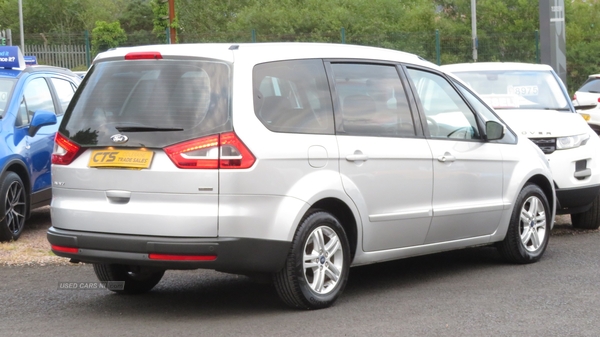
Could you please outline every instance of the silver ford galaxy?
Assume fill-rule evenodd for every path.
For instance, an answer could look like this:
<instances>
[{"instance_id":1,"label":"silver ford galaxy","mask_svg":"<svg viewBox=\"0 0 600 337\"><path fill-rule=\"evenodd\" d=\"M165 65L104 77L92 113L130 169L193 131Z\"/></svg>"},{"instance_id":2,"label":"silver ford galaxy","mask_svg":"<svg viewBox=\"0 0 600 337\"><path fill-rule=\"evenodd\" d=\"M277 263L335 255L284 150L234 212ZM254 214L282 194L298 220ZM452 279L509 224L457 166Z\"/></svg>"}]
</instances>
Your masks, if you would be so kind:
<instances>
[{"instance_id":1,"label":"silver ford galaxy","mask_svg":"<svg viewBox=\"0 0 600 337\"><path fill-rule=\"evenodd\" d=\"M93 63L60 125L52 160L53 185L52 224L47 234L54 253L77 262L92 263L99 281L125 281L120 293L140 293L152 290L167 269L206 269L271 277L281 299L292 307L314 309L329 307L345 289L349 267L479 245L496 245L508 262L527 263L538 261L545 251L555 216L555 193L549 166L542 152L527 139L516 135L477 95L436 66L411 54L369 47L328 44L278 43L270 44L215 44L163 45L119 48L100 54Z\"/></svg>"}]
</instances>

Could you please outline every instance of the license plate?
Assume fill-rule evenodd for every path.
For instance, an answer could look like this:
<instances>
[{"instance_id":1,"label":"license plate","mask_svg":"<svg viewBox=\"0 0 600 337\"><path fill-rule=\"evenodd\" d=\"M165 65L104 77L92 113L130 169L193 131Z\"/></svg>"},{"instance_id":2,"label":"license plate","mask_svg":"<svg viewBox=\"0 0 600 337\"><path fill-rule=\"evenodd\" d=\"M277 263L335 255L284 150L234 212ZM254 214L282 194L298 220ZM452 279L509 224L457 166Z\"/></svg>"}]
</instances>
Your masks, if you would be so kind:
<instances>
[{"instance_id":1,"label":"license plate","mask_svg":"<svg viewBox=\"0 0 600 337\"><path fill-rule=\"evenodd\" d=\"M154 154L152 151L136 150L93 150L88 165L90 167L112 167L135 168L140 169L149 167Z\"/></svg>"}]
</instances>

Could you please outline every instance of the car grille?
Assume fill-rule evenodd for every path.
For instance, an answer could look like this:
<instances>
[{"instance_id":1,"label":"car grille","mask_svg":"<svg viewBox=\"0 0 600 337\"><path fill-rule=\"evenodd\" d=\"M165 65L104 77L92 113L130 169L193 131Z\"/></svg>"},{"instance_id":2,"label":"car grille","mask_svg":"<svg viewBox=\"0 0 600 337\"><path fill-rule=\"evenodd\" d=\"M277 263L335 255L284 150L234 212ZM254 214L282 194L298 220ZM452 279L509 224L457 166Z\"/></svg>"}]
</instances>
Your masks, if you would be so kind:
<instances>
[{"instance_id":1,"label":"car grille","mask_svg":"<svg viewBox=\"0 0 600 337\"><path fill-rule=\"evenodd\" d=\"M543 153L548 154L553 153L556 149L556 138L530 138L531 141L537 145L541 149Z\"/></svg>"}]
</instances>

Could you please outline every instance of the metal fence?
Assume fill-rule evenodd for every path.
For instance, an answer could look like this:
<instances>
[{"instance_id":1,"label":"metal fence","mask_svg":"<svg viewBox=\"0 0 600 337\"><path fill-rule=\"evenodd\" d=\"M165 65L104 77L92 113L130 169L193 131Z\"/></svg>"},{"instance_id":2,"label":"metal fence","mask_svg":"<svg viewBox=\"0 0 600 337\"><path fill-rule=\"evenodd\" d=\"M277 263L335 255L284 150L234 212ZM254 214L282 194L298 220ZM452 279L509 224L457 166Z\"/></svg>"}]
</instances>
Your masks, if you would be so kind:
<instances>
[{"instance_id":1,"label":"metal fence","mask_svg":"<svg viewBox=\"0 0 600 337\"><path fill-rule=\"evenodd\" d=\"M89 63L88 58L89 52L86 47L86 45L25 45L24 55L29 55L36 56L38 64L50 65L72 69L78 69L87 68Z\"/></svg>"},{"instance_id":2,"label":"metal fence","mask_svg":"<svg viewBox=\"0 0 600 337\"><path fill-rule=\"evenodd\" d=\"M456 35L446 34L442 31L426 32L365 35L354 34L341 28L339 32L300 34L285 34L261 33L256 30L199 34L179 33L177 37L179 43L222 42L232 43L275 42L317 42L342 43L375 46L405 51L416 54L436 64L444 64L462 62L473 62L471 35ZM86 32L79 34L33 34L26 36L25 54L37 56L39 63L70 68L89 66L89 61L95 56L90 54L91 36ZM531 32L504 34L479 34L478 61L507 61L539 63L539 36L536 30ZM155 34L138 32L127 36L124 46L130 46L163 43L167 43L166 35L158 38Z\"/></svg>"}]
</instances>

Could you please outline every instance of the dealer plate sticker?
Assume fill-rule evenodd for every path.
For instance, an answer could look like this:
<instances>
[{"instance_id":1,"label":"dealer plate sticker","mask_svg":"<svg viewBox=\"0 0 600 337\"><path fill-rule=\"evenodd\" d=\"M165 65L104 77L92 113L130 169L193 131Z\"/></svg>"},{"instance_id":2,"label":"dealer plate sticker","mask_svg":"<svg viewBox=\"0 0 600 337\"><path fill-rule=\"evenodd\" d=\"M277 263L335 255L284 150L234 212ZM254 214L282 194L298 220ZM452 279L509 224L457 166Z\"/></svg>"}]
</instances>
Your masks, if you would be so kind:
<instances>
[{"instance_id":1,"label":"dealer plate sticker","mask_svg":"<svg viewBox=\"0 0 600 337\"><path fill-rule=\"evenodd\" d=\"M90 156L89 167L113 167L136 168L140 169L149 167L154 154L152 151L136 150L94 150Z\"/></svg>"}]
</instances>

